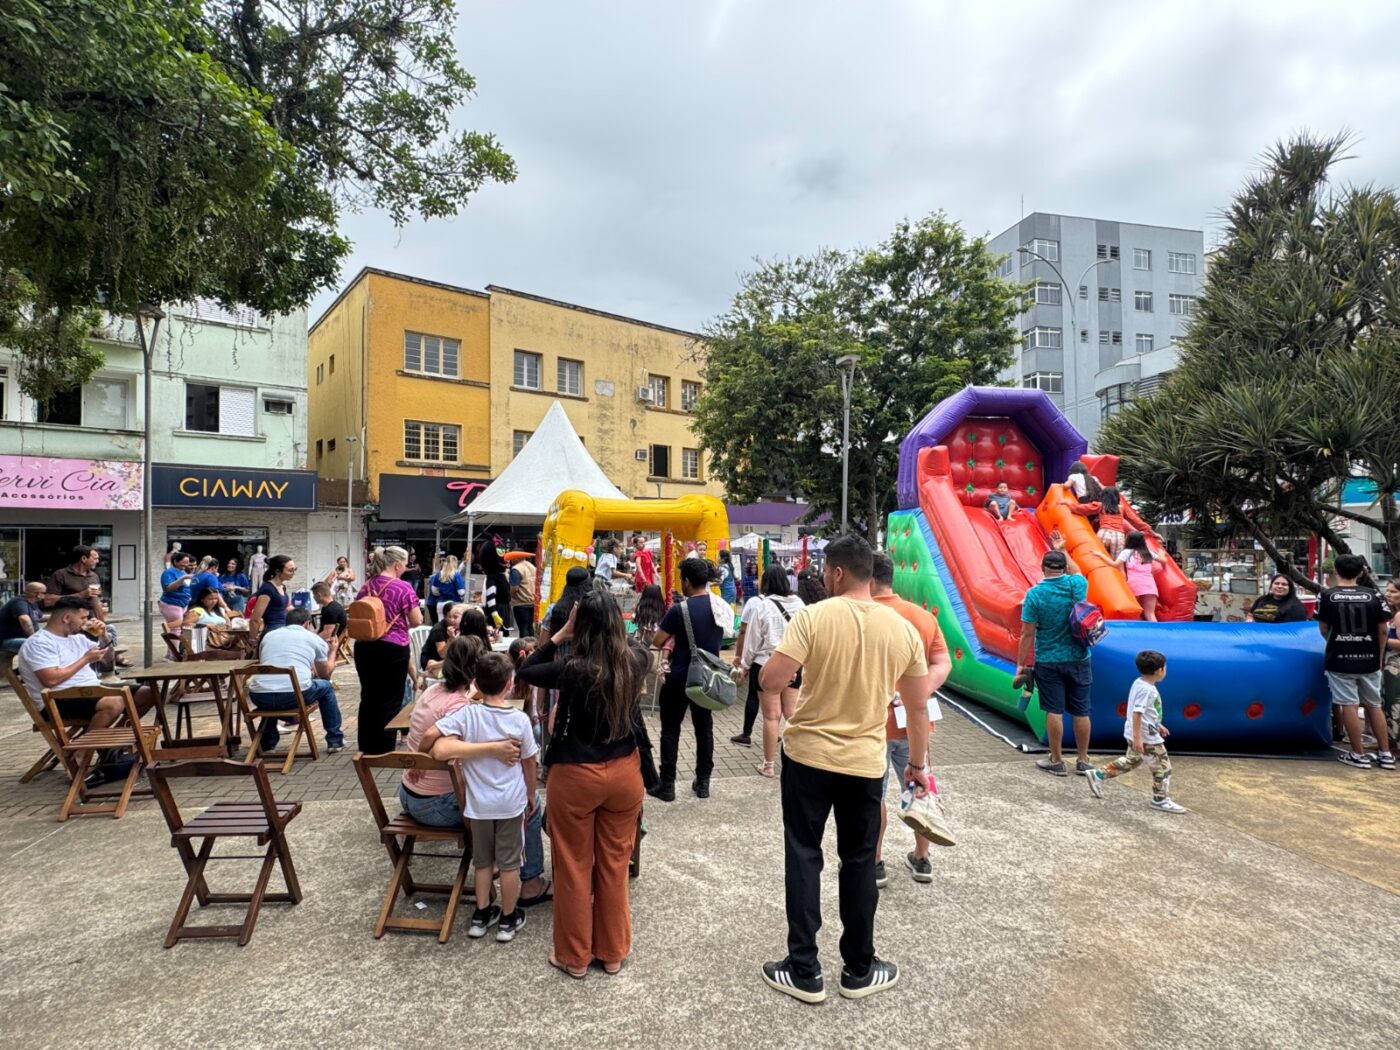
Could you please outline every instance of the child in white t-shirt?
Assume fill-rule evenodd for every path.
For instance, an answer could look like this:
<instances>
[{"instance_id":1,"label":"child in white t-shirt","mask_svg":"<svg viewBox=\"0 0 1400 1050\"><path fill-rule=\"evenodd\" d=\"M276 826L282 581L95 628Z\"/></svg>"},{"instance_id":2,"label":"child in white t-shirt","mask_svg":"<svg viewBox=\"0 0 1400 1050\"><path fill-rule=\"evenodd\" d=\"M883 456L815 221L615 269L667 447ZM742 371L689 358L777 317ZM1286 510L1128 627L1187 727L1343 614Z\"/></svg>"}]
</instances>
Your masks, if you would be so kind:
<instances>
[{"instance_id":1,"label":"child in white t-shirt","mask_svg":"<svg viewBox=\"0 0 1400 1050\"><path fill-rule=\"evenodd\" d=\"M1171 764L1164 741L1171 733L1161 722L1162 710L1161 698L1156 686L1166 676L1166 658L1161 652L1145 650L1136 655L1136 664L1141 676L1134 681L1129 693L1124 731L1128 746L1125 754L1102 767L1090 770L1086 777L1090 790L1095 797L1102 798L1104 782L1136 768L1146 760L1153 772L1153 795L1151 806L1155 809L1173 814L1185 813L1186 809L1171 799L1169 795Z\"/></svg>"},{"instance_id":2,"label":"child in white t-shirt","mask_svg":"<svg viewBox=\"0 0 1400 1050\"><path fill-rule=\"evenodd\" d=\"M483 702L468 704L445 716L426 732L419 747L441 760L459 759L467 788L464 816L470 822L477 905L468 934L475 939L484 936L491 926L498 925L497 942L510 942L527 919L519 904L524 818L534 812L538 747L528 715L512 705L509 695L513 681L513 665L505 654L487 653L475 665L475 686ZM514 738L520 742L520 762L518 766L494 757L471 754L466 745ZM490 904L493 873L500 873L501 905Z\"/></svg>"}]
</instances>

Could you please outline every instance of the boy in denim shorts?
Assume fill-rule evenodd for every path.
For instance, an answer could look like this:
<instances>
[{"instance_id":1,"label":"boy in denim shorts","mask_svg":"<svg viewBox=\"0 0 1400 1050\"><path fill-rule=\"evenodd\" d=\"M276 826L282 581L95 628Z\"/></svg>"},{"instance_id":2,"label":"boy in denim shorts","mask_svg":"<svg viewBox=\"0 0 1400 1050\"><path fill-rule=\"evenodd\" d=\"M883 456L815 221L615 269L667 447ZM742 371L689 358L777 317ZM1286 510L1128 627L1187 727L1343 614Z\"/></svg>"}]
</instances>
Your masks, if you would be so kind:
<instances>
[{"instance_id":1,"label":"boy in denim shorts","mask_svg":"<svg viewBox=\"0 0 1400 1050\"><path fill-rule=\"evenodd\" d=\"M1387 615L1378 593L1358 584L1366 563L1356 555L1338 556L1334 568L1339 585L1325 590L1319 598L1317 614L1319 628L1327 640L1324 665L1334 707L1338 709L1350 749L1338 756L1342 763L1368 770L1373 763L1362 742L1358 704L1365 708L1369 727L1377 742L1376 763L1383 769L1396 769L1382 707L1381 670L1385 652Z\"/></svg>"},{"instance_id":2,"label":"boy in denim shorts","mask_svg":"<svg viewBox=\"0 0 1400 1050\"><path fill-rule=\"evenodd\" d=\"M433 757L441 759L464 759L461 763L467 790L464 815L470 823L477 907L473 914L468 936L482 938L491 926L498 925L497 942L510 942L527 919L519 903L524 818L534 812L538 746L528 717L507 699L513 682L513 667L506 654L488 653L479 658L475 668L475 686L483 698L481 704L468 704L440 719L424 738L420 748L430 746ZM515 738L521 746L519 767L494 757L464 756L464 744L496 741ZM490 904L494 872L500 873L501 905Z\"/></svg>"},{"instance_id":3,"label":"boy in denim shorts","mask_svg":"<svg viewBox=\"0 0 1400 1050\"><path fill-rule=\"evenodd\" d=\"M1071 715L1077 754L1075 773L1085 775L1093 768L1087 757L1090 734L1089 704L1092 674L1088 650L1074 641L1068 623L1075 604L1087 598L1087 582L1082 575L1067 573L1068 559L1063 551L1051 549L1042 556L1043 579L1028 591L1022 604L1022 632L1019 650L1017 680L1033 673L1041 709L1046 713L1046 734L1051 756L1036 762L1037 767L1055 776L1068 776L1068 770L1062 756L1063 718L1066 711Z\"/></svg>"}]
</instances>

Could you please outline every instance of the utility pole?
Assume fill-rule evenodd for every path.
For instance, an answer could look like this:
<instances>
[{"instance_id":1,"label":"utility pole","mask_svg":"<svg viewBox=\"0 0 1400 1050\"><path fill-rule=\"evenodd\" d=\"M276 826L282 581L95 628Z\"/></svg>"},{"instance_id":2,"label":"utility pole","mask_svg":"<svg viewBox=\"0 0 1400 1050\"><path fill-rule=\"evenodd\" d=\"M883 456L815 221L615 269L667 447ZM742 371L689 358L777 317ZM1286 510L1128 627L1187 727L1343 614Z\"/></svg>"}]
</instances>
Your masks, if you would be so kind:
<instances>
[{"instance_id":1,"label":"utility pole","mask_svg":"<svg viewBox=\"0 0 1400 1050\"><path fill-rule=\"evenodd\" d=\"M142 502L144 546L142 595L144 648L143 667L152 667L154 648L152 577L152 564L154 539L152 501L152 388L153 354L161 321L166 315L158 305L144 304L135 309L134 319L143 360L143 489ZM152 324L149 340L146 334L145 319L150 317Z\"/></svg>"},{"instance_id":2,"label":"utility pole","mask_svg":"<svg viewBox=\"0 0 1400 1050\"><path fill-rule=\"evenodd\" d=\"M847 354L837 359L836 364L842 387L843 401L842 477L841 496L841 534L845 536L848 526L848 476L850 399L855 369L860 360L857 354Z\"/></svg>"}]
</instances>

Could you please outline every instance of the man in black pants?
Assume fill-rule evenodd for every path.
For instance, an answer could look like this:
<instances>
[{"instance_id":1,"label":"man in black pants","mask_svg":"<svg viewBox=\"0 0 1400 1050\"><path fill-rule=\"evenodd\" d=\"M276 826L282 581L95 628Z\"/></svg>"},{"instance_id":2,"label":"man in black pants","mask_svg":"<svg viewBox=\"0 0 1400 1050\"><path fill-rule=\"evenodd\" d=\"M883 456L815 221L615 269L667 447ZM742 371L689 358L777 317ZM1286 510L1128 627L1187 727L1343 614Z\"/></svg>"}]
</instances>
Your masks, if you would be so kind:
<instances>
[{"instance_id":1,"label":"man in black pants","mask_svg":"<svg viewBox=\"0 0 1400 1050\"><path fill-rule=\"evenodd\" d=\"M691 702L684 691L691 655L681 604L677 603L667 610L653 635L652 646L659 650L673 636L675 641L667 675L660 692L661 738L660 782L648 793L662 801L674 801L676 770L681 727L688 709L696 737L696 764L693 791L698 798L708 798L713 761L713 716L711 711ZM711 564L703 558L691 557L681 562L680 571L683 593L696 646L717 656L723 640L723 630L715 619L709 592Z\"/></svg>"},{"instance_id":2,"label":"man in black pants","mask_svg":"<svg viewBox=\"0 0 1400 1050\"><path fill-rule=\"evenodd\" d=\"M781 643L761 671L761 689L775 692L803 670L803 696L784 734L781 781L784 828L788 957L762 966L763 978L768 985L803 1002L818 1003L826 998L815 938L821 925L820 878L823 867L822 841L828 816L834 812L836 821L843 967L839 990L845 998L859 998L892 988L898 981L898 966L875 957L874 920L878 896L874 875L886 756L885 713L897 691L906 710L910 756L921 756L920 765L906 765L902 777L922 796L929 788L923 757L928 749L928 670L922 642L914 628L898 614L872 600L873 552L864 539L845 535L827 546L823 576L830 599L803 608L789 623Z\"/></svg>"}]
</instances>

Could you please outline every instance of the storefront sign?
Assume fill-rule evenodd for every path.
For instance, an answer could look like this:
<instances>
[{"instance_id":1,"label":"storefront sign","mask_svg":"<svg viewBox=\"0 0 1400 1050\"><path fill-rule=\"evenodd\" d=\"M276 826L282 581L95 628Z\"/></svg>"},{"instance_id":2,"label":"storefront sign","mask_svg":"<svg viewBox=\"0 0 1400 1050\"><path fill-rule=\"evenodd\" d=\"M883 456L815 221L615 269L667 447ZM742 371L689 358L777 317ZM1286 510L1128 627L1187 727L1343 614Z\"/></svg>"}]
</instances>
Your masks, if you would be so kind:
<instances>
[{"instance_id":1,"label":"storefront sign","mask_svg":"<svg viewBox=\"0 0 1400 1050\"><path fill-rule=\"evenodd\" d=\"M142 509L141 462L65 459L30 456L0 455L0 507L31 507L44 509L123 510L138 511Z\"/></svg>"},{"instance_id":2,"label":"storefront sign","mask_svg":"<svg viewBox=\"0 0 1400 1050\"><path fill-rule=\"evenodd\" d=\"M154 464L152 470L152 505L162 507L311 511L316 509L316 473L309 471L290 471L203 467L165 464Z\"/></svg>"},{"instance_id":3,"label":"storefront sign","mask_svg":"<svg viewBox=\"0 0 1400 1050\"><path fill-rule=\"evenodd\" d=\"M436 521L454 515L467 507L487 486L490 482L453 478L404 475L379 474L379 519L384 520L409 521Z\"/></svg>"}]
</instances>

